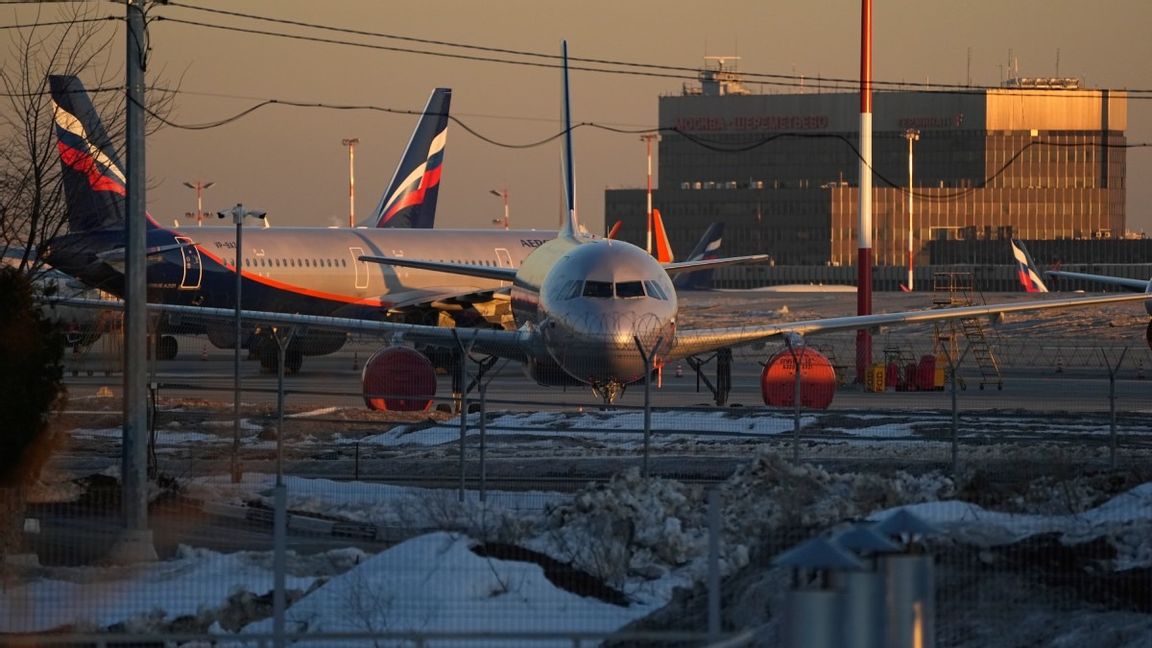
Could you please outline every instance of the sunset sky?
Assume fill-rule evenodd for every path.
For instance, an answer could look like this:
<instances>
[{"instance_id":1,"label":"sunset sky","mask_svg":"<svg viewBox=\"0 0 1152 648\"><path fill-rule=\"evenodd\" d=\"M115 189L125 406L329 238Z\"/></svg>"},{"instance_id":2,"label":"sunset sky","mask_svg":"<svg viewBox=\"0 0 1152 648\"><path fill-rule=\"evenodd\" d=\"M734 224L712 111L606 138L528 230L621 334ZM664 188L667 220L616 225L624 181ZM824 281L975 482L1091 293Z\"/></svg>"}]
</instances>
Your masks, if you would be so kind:
<instances>
[{"instance_id":1,"label":"sunset sky","mask_svg":"<svg viewBox=\"0 0 1152 648\"><path fill-rule=\"evenodd\" d=\"M739 69L748 74L782 76L781 85L750 83L756 92L788 92L858 78L860 2L841 0L697 2L583 0L569 3L534 0L444 0L422 3L185 0L151 8L149 82L181 89L171 119L180 124L200 124L230 118L265 99L420 111L434 86L453 88L452 114L476 134L456 124L450 125L437 225L453 227L491 227L504 208L490 190L508 188L512 227L554 228L561 204L559 139L525 149L560 132L560 41L567 39L573 59L598 59L607 63L573 62L573 66L634 71L629 74L576 70L572 74L573 118L627 132L580 126L574 134L578 212L591 231L603 232L604 188L643 188L646 180L645 147L637 131L656 126L658 96L679 93L708 55L740 56ZM1091 3L1062 0L959 1L891 0L874 3L874 77L879 81L997 86L1014 57L1021 76L1076 76L1088 87L1141 90L1129 98L1128 143L1152 143L1152 38L1152 2L1121 0ZM239 202L266 211L274 225L342 225L348 220L348 151L341 140L356 137L356 214L360 218L372 211L392 175L416 118L377 110L344 110L270 105L219 127L200 130L166 128L148 140L149 211L165 225L195 209L195 195L182 182L214 181L205 194L205 209L220 210ZM1135 147L1128 152L1128 228L1152 230L1152 149ZM34 4L0 5L0 25L25 24L35 19ZM96 12L123 16L123 6L100 2ZM123 24L110 21L114 44L123 45ZM611 61L688 69L623 68ZM41 5L40 20L53 20L58 6ZM220 9L273 20L222 14ZM111 54L122 63L123 48Z\"/></svg>"}]
</instances>

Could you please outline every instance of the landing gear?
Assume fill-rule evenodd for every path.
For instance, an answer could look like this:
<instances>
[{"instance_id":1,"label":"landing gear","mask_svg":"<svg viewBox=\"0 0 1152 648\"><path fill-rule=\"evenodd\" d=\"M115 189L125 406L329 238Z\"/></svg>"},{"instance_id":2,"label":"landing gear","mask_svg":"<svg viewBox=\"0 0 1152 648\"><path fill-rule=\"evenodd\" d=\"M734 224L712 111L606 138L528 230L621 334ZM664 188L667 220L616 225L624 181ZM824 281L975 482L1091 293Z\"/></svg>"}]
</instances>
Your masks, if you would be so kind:
<instances>
[{"instance_id":1,"label":"landing gear","mask_svg":"<svg viewBox=\"0 0 1152 648\"><path fill-rule=\"evenodd\" d=\"M276 339L268 335L259 335L256 350L262 371L270 373L277 373L279 360L279 347ZM302 365L303 357L303 352L298 342L293 339L285 350L284 370L286 374L293 374L298 373Z\"/></svg>"},{"instance_id":2,"label":"landing gear","mask_svg":"<svg viewBox=\"0 0 1152 648\"><path fill-rule=\"evenodd\" d=\"M689 356L685 360L694 371L697 378L697 391L699 391L701 380L713 395L714 401L717 406L722 406L726 404L731 388L731 375L732 353L729 348L721 348L708 357ZM712 383L703 371L704 366L714 359L716 360L716 383Z\"/></svg>"},{"instance_id":3,"label":"landing gear","mask_svg":"<svg viewBox=\"0 0 1152 648\"><path fill-rule=\"evenodd\" d=\"M622 396L625 390L625 385L617 381L612 381L608 383L600 385L592 385L593 392L604 401L604 408L607 408L621 396Z\"/></svg>"},{"instance_id":4,"label":"landing gear","mask_svg":"<svg viewBox=\"0 0 1152 648\"><path fill-rule=\"evenodd\" d=\"M170 360L175 358L178 352L178 342L172 335L160 335L155 338L155 358L159 360Z\"/></svg>"}]
</instances>

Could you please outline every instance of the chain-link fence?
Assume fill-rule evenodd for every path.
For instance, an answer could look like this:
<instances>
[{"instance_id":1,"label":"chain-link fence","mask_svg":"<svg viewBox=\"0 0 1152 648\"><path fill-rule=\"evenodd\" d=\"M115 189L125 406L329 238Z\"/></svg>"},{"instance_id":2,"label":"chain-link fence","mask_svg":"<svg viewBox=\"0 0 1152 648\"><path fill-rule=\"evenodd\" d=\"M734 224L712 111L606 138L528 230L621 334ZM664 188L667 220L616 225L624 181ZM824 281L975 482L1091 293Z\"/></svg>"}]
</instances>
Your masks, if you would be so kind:
<instances>
[{"instance_id":1,"label":"chain-link fence","mask_svg":"<svg viewBox=\"0 0 1152 648\"><path fill-rule=\"evenodd\" d=\"M941 355L941 330L876 335L872 343L882 383L856 379L851 335L812 340L841 378L828 409L763 404L773 348L735 349L730 356L667 364L653 374L647 401L643 385L632 385L612 404L583 387L538 387L513 365L468 363L462 380L450 367L435 374L434 392L419 411L371 410L364 403L407 404L421 393L364 391L362 372L377 343L355 339L338 354L309 357L305 369L283 379L243 357L240 418L233 416L233 356L192 337L180 339L184 357L153 363L148 522L157 560L122 565L124 539L120 479L120 406L116 370L69 373L69 407L55 419L56 455L38 484L3 497L23 520L20 548L7 551L0 620L6 641L150 640L269 646L289 635L301 645L696 645L727 638L757 645L794 645L796 593L838 581L776 560L792 548L907 510L932 527L914 539L934 565L931 639L939 646L1013 646L1027 644L1139 645L1152 626L1149 466L1152 432L1145 421L1147 349L1118 340L999 338L988 340L999 374L991 382L976 361L968 337ZM933 357L932 375L920 373L925 356Z\"/></svg>"}]
</instances>

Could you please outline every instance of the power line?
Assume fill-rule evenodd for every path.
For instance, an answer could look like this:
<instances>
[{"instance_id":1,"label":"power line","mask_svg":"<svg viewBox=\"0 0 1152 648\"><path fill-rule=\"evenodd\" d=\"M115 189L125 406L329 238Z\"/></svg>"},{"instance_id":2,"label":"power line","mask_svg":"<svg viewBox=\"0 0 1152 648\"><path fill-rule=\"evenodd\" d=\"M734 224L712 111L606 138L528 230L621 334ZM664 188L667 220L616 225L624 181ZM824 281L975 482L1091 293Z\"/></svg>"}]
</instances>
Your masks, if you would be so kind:
<instances>
[{"instance_id":1,"label":"power line","mask_svg":"<svg viewBox=\"0 0 1152 648\"><path fill-rule=\"evenodd\" d=\"M271 23L365 37L378 38L497 54L541 59L548 62L533 62L378 45L304 35L228 26L167 17L157 18L194 26L260 35L415 54L476 61L551 68L560 68L560 55L422 38L270 17L247 13L187 5L171 1L165 6ZM595 58L569 57L571 62L655 70L647 72L586 67L573 67L570 69L603 73L693 80L697 79L698 68ZM1043 95L1046 90L936 83L928 84L899 81L872 80L872 84L877 91L894 90L968 94L993 90L1022 95ZM796 75L749 72L740 72L745 81L788 87L802 87L805 81L812 78ZM858 79L830 77L821 77L820 82L833 84L832 89L856 90L859 86ZM1152 90L1140 89L1124 89L1127 93L1152 94ZM1065 96L1074 96L1076 90L1064 90Z\"/></svg>"}]
</instances>

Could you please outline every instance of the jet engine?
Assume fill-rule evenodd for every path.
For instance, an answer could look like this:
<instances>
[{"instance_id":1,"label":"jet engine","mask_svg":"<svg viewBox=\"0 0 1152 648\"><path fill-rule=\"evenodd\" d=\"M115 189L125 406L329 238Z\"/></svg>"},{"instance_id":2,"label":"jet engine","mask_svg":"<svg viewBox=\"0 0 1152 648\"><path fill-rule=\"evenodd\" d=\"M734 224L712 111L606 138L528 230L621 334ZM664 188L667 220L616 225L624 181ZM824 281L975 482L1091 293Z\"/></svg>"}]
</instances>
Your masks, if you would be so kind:
<instances>
[{"instance_id":1,"label":"jet engine","mask_svg":"<svg viewBox=\"0 0 1152 648\"><path fill-rule=\"evenodd\" d=\"M800 371L800 383L799 388L800 402L803 407L811 409L827 409L831 403L837 386L835 371L827 357L810 347L801 346L790 348L783 348L771 357L765 365L761 375L762 398L766 405L780 407L794 407L796 395L796 366L798 360Z\"/></svg>"},{"instance_id":2,"label":"jet engine","mask_svg":"<svg viewBox=\"0 0 1152 648\"><path fill-rule=\"evenodd\" d=\"M403 411L423 411L429 408L435 395L437 386L435 370L431 362L421 352L405 347L396 346L383 348L375 353L365 364L362 371L362 392L366 406L372 410Z\"/></svg>"}]
</instances>

